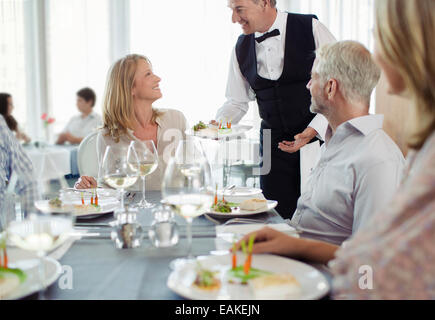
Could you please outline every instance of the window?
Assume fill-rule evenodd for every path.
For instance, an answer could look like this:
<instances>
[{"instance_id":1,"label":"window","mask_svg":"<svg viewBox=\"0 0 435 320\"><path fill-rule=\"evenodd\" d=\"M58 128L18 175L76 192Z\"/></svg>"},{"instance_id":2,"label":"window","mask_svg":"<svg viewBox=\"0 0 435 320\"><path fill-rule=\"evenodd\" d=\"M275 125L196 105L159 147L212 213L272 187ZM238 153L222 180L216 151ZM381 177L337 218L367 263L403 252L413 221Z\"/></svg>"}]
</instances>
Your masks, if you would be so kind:
<instances>
[{"instance_id":1,"label":"window","mask_svg":"<svg viewBox=\"0 0 435 320\"><path fill-rule=\"evenodd\" d=\"M225 101L225 93L231 52L241 31L240 26L231 22L231 11L227 6L226 1L205 0L175 1L154 1L130 0L130 44L132 52L146 55L152 62L155 73L162 78L161 85L163 98L155 103L158 107L181 109L192 124L200 120L211 120ZM244 120L251 121L253 116L249 113Z\"/></svg>"},{"instance_id":2,"label":"window","mask_svg":"<svg viewBox=\"0 0 435 320\"><path fill-rule=\"evenodd\" d=\"M1 32L0 43L0 92L5 92L12 95L15 107L13 114L21 127L26 127L26 120L27 112L26 107L27 103L26 86L26 66L24 32L25 25L24 22L24 0L4 0L0 2L0 28Z\"/></svg>"},{"instance_id":3,"label":"window","mask_svg":"<svg viewBox=\"0 0 435 320\"><path fill-rule=\"evenodd\" d=\"M83 87L90 87L96 92L97 100L94 108L96 112L101 114L101 108L106 77L111 63L110 58L110 47L109 0L48 0L46 10L47 14L46 33L47 67L47 75L49 98L49 113L56 118L53 131L57 133L61 131L72 116L78 113L76 106L76 92Z\"/></svg>"}]
</instances>

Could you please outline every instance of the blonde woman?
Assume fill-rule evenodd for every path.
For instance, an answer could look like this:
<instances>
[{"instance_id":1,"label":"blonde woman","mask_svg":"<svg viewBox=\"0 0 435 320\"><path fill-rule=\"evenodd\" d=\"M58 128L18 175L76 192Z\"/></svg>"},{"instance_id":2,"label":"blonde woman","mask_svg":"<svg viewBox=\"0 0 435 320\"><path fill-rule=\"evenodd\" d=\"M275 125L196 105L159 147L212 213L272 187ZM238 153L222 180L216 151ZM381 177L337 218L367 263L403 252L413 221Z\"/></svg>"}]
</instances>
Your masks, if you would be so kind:
<instances>
[{"instance_id":1,"label":"blonde woman","mask_svg":"<svg viewBox=\"0 0 435 320\"><path fill-rule=\"evenodd\" d=\"M103 110L103 126L97 138L97 152L100 165L106 148L115 145L128 146L134 140L138 141L153 140L159 155L159 166L153 173L146 177L146 190L159 190L167 161L179 141L185 137L184 133L187 127L186 117L180 111L169 109L155 109L152 104L163 96L159 87L161 79L154 74L150 61L145 56L134 54L125 57L116 62L110 70L107 82ZM95 188L97 184L95 177L82 176L76 184L76 188ZM131 188L135 190L142 190L140 180Z\"/></svg>"},{"instance_id":2,"label":"blonde woman","mask_svg":"<svg viewBox=\"0 0 435 320\"><path fill-rule=\"evenodd\" d=\"M390 93L409 98L414 116L413 124L408 135L408 144L413 150L408 156L408 164L402 184L389 206L379 212L346 243L340 247L319 241L293 238L271 229L264 229L257 233L253 253L269 252L329 264L333 277L333 294L335 298L366 299L435 299L435 126L435 43L432 38L435 33L435 1L431 0L410 1L406 0L376 0L376 46L375 59L384 72L388 80Z\"/></svg>"}]
</instances>

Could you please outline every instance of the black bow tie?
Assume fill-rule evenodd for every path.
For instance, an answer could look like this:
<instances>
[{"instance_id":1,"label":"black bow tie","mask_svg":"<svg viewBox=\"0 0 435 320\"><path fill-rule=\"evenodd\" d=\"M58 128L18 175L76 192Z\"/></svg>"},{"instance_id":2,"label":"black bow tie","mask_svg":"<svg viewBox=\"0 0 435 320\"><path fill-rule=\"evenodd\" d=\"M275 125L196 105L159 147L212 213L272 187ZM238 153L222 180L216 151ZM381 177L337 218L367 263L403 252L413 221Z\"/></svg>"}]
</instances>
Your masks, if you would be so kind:
<instances>
[{"instance_id":1,"label":"black bow tie","mask_svg":"<svg viewBox=\"0 0 435 320\"><path fill-rule=\"evenodd\" d=\"M254 39L258 42L259 43L260 43L268 38L280 35L280 31L277 29L275 29L270 32L267 32L261 36Z\"/></svg>"}]
</instances>

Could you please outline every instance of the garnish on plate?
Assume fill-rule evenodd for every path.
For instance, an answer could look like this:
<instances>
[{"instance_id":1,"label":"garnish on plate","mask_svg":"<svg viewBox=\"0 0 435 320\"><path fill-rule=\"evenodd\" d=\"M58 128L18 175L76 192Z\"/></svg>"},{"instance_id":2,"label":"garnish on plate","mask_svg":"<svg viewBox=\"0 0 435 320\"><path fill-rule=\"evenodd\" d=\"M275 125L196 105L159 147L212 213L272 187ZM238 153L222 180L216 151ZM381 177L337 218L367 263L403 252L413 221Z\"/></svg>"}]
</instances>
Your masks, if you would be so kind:
<instances>
[{"instance_id":1,"label":"garnish on plate","mask_svg":"<svg viewBox=\"0 0 435 320\"><path fill-rule=\"evenodd\" d=\"M201 120L198 124L194 125L193 130L196 132L200 130L208 128L208 126L203 122Z\"/></svg>"},{"instance_id":2,"label":"garnish on plate","mask_svg":"<svg viewBox=\"0 0 435 320\"><path fill-rule=\"evenodd\" d=\"M217 203L212 206L212 209L216 212L227 213L231 213L232 211L232 209L228 202L227 202L223 200L218 200Z\"/></svg>"},{"instance_id":3,"label":"garnish on plate","mask_svg":"<svg viewBox=\"0 0 435 320\"><path fill-rule=\"evenodd\" d=\"M197 274L194 283L194 285L200 289L205 290L216 290L220 288L221 284L220 280L215 276L219 273L218 272L214 272L210 270L206 269L201 266L199 262L198 261L197 268Z\"/></svg>"},{"instance_id":4,"label":"garnish on plate","mask_svg":"<svg viewBox=\"0 0 435 320\"><path fill-rule=\"evenodd\" d=\"M57 196L56 198L49 200L49 206L53 208L58 208L58 209L62 208L63 203L62 202Z\"/></svg>"},{"instance_id":5,"label":"garnish on plate","mask_svg":"<svg viewBox=\"0 0 435 320\"><path fill-rule=\"evenodd\" d=\"M248 247L244 241L241 242L242 250L246 257L245 261L243 265L237 266L237 261L235 255L235 246L233 246L232 263L232 268L229 272L230 283L239 283L243 285L248 284L248 281L262 276L272 274L271 272L258 269L252 267L252 254L253 244L255 240L255 233L249 238Z\"/></svg>"}]
</instances>

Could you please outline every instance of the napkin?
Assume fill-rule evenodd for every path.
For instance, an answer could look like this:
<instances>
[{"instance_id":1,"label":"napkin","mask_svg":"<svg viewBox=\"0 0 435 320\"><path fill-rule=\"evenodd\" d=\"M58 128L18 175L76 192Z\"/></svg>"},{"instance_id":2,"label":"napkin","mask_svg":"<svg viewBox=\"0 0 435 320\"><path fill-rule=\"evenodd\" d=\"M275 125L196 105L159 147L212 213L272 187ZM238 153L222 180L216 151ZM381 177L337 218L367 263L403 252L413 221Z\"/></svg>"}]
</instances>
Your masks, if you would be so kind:
<instances>
[{"instance_id":1,"label":"napkin","mask_svg":"<svg viewBox=\"0 0 435 320\"><path fill-rule=\"evenodd\" d=\"M216 226L216 232L217 236L222 235L230 234L241 235L243 236L251 232L259 230L267 226L278 231L297 235L296 230L292 227L285 223L273 224L269 224L259 223L257 224L244 224L224 225L220 225Z\"/></svg>"}]
</instances>

